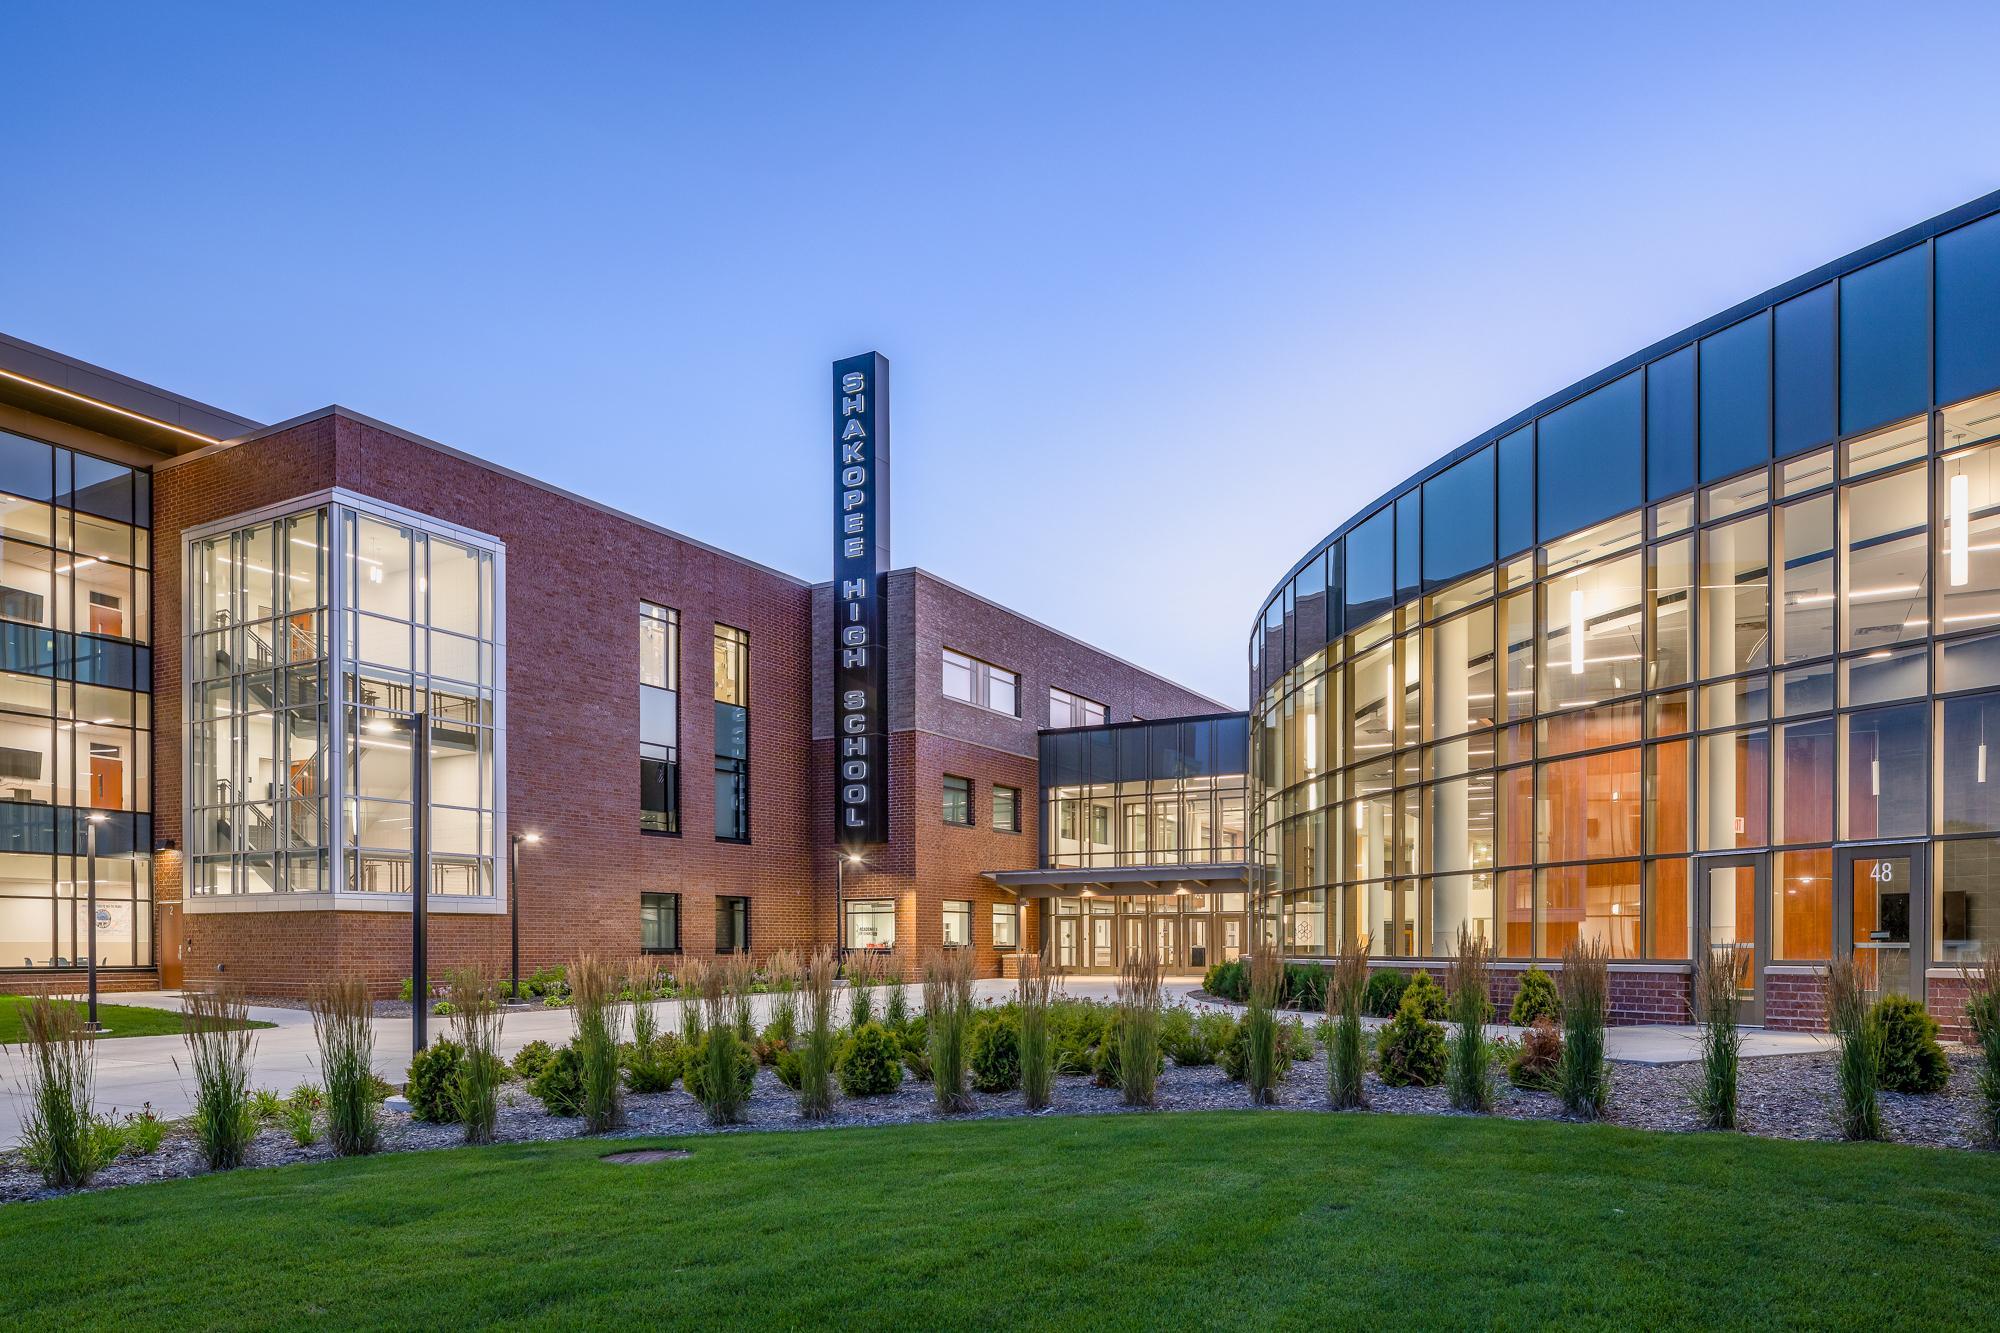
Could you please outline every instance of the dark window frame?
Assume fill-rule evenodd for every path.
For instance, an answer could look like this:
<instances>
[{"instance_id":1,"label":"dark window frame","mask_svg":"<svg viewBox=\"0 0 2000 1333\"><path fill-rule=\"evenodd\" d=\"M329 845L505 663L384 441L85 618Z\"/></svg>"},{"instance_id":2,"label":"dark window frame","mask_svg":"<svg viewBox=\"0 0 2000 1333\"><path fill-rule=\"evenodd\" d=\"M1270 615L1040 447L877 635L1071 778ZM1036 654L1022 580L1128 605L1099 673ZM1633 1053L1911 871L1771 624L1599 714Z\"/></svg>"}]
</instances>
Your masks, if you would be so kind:
<instances>
[{"instance_id":1,"label":"dark window frame","mask_svg":"<svg viewBox=\"0 0 2000 1333\"><path fill-rule=\"evenodd\" d=\"M941 822L948 826L969 828L976 827L976 820L973 779L953 774L945 774L942 779L940 808ZM958 820L951 817L947 802L953 790L952 783L962 783L964 792L964 817Z\"/></svg>"},{"instance_id":2,"label":"dark window frame","mask_svg":"<svg viewBox=\"0 0 2000 1333\"><path fill-rule=\"evenodd\" d=\"M649 892L641 892L641 943L640 952L644 955L678 955L683 951L682 914L682 895L676 892ZM650 900L667 900L671 902L673 917L672 941L669 945L651 946L645 944L645 912L650 909L657 910L656 904Z\"/></svg>"}]
</instances>

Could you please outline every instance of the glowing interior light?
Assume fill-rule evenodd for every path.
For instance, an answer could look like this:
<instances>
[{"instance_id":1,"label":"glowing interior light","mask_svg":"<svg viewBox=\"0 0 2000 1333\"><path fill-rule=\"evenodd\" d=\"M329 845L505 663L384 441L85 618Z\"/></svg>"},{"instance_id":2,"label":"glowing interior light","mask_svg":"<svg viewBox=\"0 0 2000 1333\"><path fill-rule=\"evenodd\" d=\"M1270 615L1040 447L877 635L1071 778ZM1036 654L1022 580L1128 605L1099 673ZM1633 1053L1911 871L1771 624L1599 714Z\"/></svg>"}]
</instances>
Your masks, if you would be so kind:
<instances>
[{"instance_id":1,"label":"glowing interior light","mask_svg":"<svg viewBox=\"0 0 2000 1333\"><path fill-rule=\"evenodd\" d=\"M1879 758L1871 760L1871 796L1880 797L1880 775Z\"/></svg>"},{"instance_id":2,"label":"glowing interior light","mask_svg":"<svg viewBox=\"0 0 2000 1333\"><path fill-rule=\"evenodd\" d=\"M1948 537L1950 553L1949 574L1950 587L1964 587L1969 581L1969 476L1961 472L1949 480L1949 498Z\"/></svg>"},{"instance_id":3,"label":"glowing interior light","mask_svg":"<svg viewBox=\"0 0 2000 1333\"><path fill-rule=\"evenodd\" d=\"M1980 742L1976 750L1976 782L1982 784L1987 781L1987 748L1984 742Z\"/></svg>"},{"instance_id":4,"label":"glowing interior light","mask_svg":"<svg viewBox=\"0 0 2000 1333\"><path fill-rule=\"evenodd\" d=\"M1580 587L1573 587L1570 594L1570 670L1573 675L1583 675L1585 663L1584 628L1584 604L1583 593Z\"/></svg>"}]
</instances>

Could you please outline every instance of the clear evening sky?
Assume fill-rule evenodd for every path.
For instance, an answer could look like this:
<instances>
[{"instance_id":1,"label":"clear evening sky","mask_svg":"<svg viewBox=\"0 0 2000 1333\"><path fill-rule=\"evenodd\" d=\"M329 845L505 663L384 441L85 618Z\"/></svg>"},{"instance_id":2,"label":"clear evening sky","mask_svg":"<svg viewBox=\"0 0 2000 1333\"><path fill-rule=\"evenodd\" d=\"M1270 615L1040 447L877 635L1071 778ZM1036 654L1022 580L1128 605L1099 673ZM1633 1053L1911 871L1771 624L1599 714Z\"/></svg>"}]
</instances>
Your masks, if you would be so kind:
<instances>
[{"instance_id":1,"label":"clear evening sky","mask_svg":"<svg viewBox=\"0 0 2000 1333\"><path fill-rule=\"evenodd\" d=\"M1 10L0 329L266 421L337 401L799 575L831 571L828 362L874 348L894 363L894 554L1240 706L1248 625L1265 591L1308 546L1396 480L1522 407L1651 341L1867 242L2000 186L2000 112L1985 83L2000 7L1734 3L1718 5L544 5L291 6L12 4Z\"/></svg>"}]
</instances>

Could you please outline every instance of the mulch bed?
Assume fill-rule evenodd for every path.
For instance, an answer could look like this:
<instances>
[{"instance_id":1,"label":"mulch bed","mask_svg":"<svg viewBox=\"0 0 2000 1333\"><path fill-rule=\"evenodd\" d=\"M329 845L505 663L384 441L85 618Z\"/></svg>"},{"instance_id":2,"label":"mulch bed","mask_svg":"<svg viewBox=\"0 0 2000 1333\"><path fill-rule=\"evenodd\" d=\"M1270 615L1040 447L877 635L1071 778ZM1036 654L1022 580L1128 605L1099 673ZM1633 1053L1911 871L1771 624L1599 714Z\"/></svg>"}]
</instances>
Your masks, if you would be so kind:
<instances>
[{"instance_id":1,"label":"mulch bed","mask_svg":"<svg viewBox=\"0 0 2000 1333\"><path fill-rule=\"evenodd\" d=\"M699 1105L682 1089L626 1098L626 1124L611 1138L716 1133L773 1132L937 1121L930 1085L907 1077L896 1092L872 1098L836 1098L831 1118L813 1123L798 1116L795 1095L781 1085L771 1069L759 1069L743 1123L719 1130L709 1125ZM1740 1127L1747 1133L1771 1138L1837 1140L1834 1057L1817 1053L1745 1059L1739 1078ZM1959 1149L1987 1146L1977 1125L1976 1055L1962 1047L1945 1047L1953 1070L1946 1090L1928 1097L1881 1093L1884 1130L1891 1141ZM1690 1098L1699 1066L1614 1064L1607 1123L1659 1131L1698 1131ZM974 1108L952 1119L988 1119L1027 1116L1145 1113L1125 1107L1119 1090L1100 1088L1083 1076L1058 1076L1053 1108L1029 1113L1020 1093L972 1094ZM1249 1109L1248 1091L1214 1066L1169 1066L1158 1081L1158 1111ZM188 1133L175 1129L155 1155L122 1156L93 1180L92 1190L198 1175L206 1170ZM504 1143L579 1137L581 1120L549 1115L523 1085L511 1082L502 1091L496 1137ZM382 1116L382 1152L417 1151L461 1146L463 1133L457 1125L435 1125L385 1110ZM1455 1115L1442 1088L1390 1088L1371 1072L1366 1079L1372 1113ZM1280 1109L1326 1110L1326 1063L1320 1056L1294 1064L1281 1091ZM329 1159L332 1155L323 1142L301 1149L281 1129L265 1128L250 1150L247 1166L263 1167ZM1514 1088L1502 1080L1495 1116L1520 1119L1564 1119L1559 1100L1551 1094ZM15 1149L0 1154L0 1204L52 1196Z\"/></svg>"}]
</instances>

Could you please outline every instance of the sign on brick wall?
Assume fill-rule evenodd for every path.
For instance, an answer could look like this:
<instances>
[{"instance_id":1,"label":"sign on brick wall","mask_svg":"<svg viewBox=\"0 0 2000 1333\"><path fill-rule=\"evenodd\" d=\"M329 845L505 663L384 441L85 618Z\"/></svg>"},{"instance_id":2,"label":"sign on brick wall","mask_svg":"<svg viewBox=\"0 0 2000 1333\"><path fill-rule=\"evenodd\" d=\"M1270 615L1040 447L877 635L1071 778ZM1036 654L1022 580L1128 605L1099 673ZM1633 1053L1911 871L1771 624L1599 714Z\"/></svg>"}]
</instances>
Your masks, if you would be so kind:
<instances>
[{"instance_id":1,"label":"sign on brick wall","mask_svg":"<svg viewBox=\"0 0 2000 1333\"><path fill-rule=\"evenodd\" d=\"M835 736L835 824L837 844L844 847L886 843L889 837L888 692L884 582L890 568L888 362L880 354L870 353L833 363L835 540L832 650Z\"/></svg>"}]
</instances>

